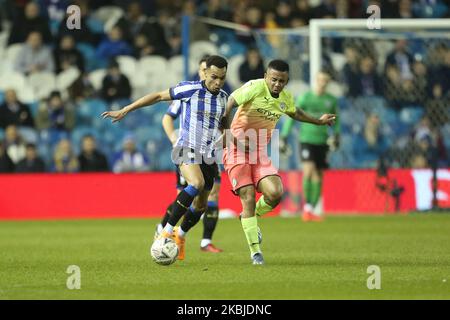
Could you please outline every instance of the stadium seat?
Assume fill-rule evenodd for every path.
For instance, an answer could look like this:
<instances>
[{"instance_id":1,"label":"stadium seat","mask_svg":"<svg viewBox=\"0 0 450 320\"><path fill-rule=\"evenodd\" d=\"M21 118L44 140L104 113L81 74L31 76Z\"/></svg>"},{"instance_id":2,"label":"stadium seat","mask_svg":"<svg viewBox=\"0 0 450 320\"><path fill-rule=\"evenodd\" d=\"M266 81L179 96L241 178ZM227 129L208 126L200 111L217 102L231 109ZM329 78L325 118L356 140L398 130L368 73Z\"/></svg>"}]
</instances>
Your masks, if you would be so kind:
<instances>
[{"instance_id":1,"label":"stadium seat","mask_svg":"<svg viewBox=\"0 0 450 320\"><path fill-rule=\"evenodd\" d=\"M405 107L400 111L399 118L402 123L413 126L414 125L419 122L423 115L424 115L424 111L422 107Z\"/></svg>"},{"instance_id":2,"label":"stadium seat","mask_svg":"<svg viewBox=\"0 0 450 320\"><path fill-rule=\"evenodd\" d=\"M37 144L39 140L39 133L34 129L29 127L25 127L21 126L22 127L18 127L19 134L20 134L26 143L30 143Z\"/></svg>"},{"instance_id":3,"label":"stadium seat","mask_svg":"<svg viewBox=\"0 0 450 320\"><path fill-rule=\"evenodd\" d=\"M308 91L310 89L308 84L301 80L291 80L293 81L289 81L286 87L288 91L289 91L296 97L301 94L303 94Z\"/></svg>"},{"instance_id":4,"label":"stadium seat","mask_svg":"<svg viewBox=\"0 0 450 320\"><path fill-rule=\"evenodd\" d=\"M33 89L29 86L24 86L22 87L17 89L16 91L18 99L23 103L27 104L31 104L39 100L37 99Z\"/></svg>"},{"instance_id":5,"label":"stadium seat","mask_svg":"<svg viewBox=\"0 0 450 320\"><path fill-rule=\"evenodd\" d=\"M5 72L1 74L0 75L0 90L4 90L10 88L17 90L21 89L21 88L26 86L26 80L25 76L20 73L12 71L13 72Z\"/></svg>"},{"instance_id":6,"label":"stadium seat","mask_svg":"<svg viewBox=\"0 0 450 320\"><path fill-rule=\"evenodd\" d=\"M54 73L50 72L41 72L37 73L34 73L27 77L27 85L31 87L37 100L44 99L48 97L51 92L57 89L56 84L56 77Z\"/></svg>"},{"instance_id":7,"label":"stadium seat","mask_svg":"<svg viewBox=\"0 0 450 320\"><path fill-rule=\"evenodd\" d=\"M178 55L171 58L167 61L168 70L170 70L170 73L173 74L173 79L175 79L177 83L178 82L179 82L186 79L184 72L184 58L182 55ZM192 74L196 72L197 71L198 61L194 61L192 57L189 60L189 73Z\"/></svg>"},{"instance_id":8,"label":"stadium seat","mask_svg":"<svg viewBox=\"0 0 450 320\"><path fill-rule=\"evenodd\" d=\"M99 64L97 59L96 52L95 48L91 45L87 43L78 43L76 46L83 56L85 61L86 61L86 69L87 71L91 71L97 69Z\"/></svg>"},{"instance_id":9,"label":"stadium seat","mask_svg":"<svg viewBox=\"0 0 450 320\"><path fill-rule=\"evenodd\" d=\"M345 55L340 53L335 53L333 52L329 54L334 68L338 73L342 70L347 61Z\"/></svg>"},{"instance_id":10,"label":"stadium seat","mask_svg":"<svg viewBox=\"0 0 450 320\"><path fill-rule=\"evenodd\" d=\"M117 6L103 6L95 11L93 14L94 17L100 21L104 23L106 23L109 19L114 18L119 19L124 13L123 9Z\"/></svg>"},{"instance_id":11,"label":"stadium seat","mask_svg":"<svg viewBox=\"0 0 450 320\"><path fill-rule=\"evenodd\" d=\"M56 77L56 85L58 90L63 91L70 87L78 78L80 76L80 72L77 68L73 67L63 71L59 74Z\"/></svg>"},{"instance_id":12,"label":"stadium seat","mask_svg":"<svg viewBox=\"0 0 450 320\"><path fill-rule=\"evenodd\" d=\"M4 93L1 89L0 91L0 103L1 105L4 101Z\"/></svg>"},{"instance_id":13,"label":"stadium seat","mask_svg":"<svg viewBox=\"0 0 450 320\"><path fill-rule=\"evenodd\" d=\"M16 57L17 57L24 46L24 44L22 43L15 43L17 44L13 44L7 47L6 52L6 60L13 64L15 63Z\"/></svg>"},{"instance_id":14,"label":"stadium seat","mask_svg":"<svg viewBox=\"0 0 450 320\"><path fill-rule=\"evenodd\" d=\"M0 141L2 141L4 139L5 135L4 131L1 127L0 130Z\"/></svg>"},{"instance_id":15,"label":"stadium seat","mask_svg":"<svg viewBox=\"0 0 450 320\"><path fill-rule=\"evenodd\" d=\"M91 83L95 90L100 90L102 86L103 78L105 77L106 73L106 69L99 69L89 73L88 77Z\"/></svg>"},{"instance_id":16,"label":"stadium seat","mask_svg":"<svg viewBox=\"0 0 450 320\"><path fill-rule=\"evenodd\" d=\"M136 71L137 61L134 57L130 56L120 56L116 57L116 59L119 64L119 67L122 73L123 73L129 78L133 78L137 73Z\"/></svg>"},{"instance_id":17,"label":"stadium seat","mask_svg":"<svg viewBox=\"0 0 450 320\"><path fill-rule=\"evenodd\" d=\"M161 75L168 75L168 68L167 61L164 57L160 56L148 56L139 60L137 67L137 71L138 69L146 79L146 84L149 88L147 92L151 92L166 89L166 85L164 77L161 77Z\"/></svg>"},{"instance_id":18,"label":"stadium seat","mask_svg":"<svg viewBox=\"0 0 450 320\"><path fill-rule=\"evenodd\" d=\"M199 61L203 56L207 54L210 55L218 54L218 49L215 45L215 44L209 41L196 41L192 43L191 43L189 48L190 56L194 61Z\"/></svg>"},{"instance_id":19,"label":"stadium seat","mask_svg":"<svg viewBox=\"0 0 450 320\"><path fill-rule=\"evenodd\" d=\"M242 55L236 55L232 57L228 60L227 80L232 88L232 89L236 89L242 85L242 83L239 78L239 69L240 65L244 62L246 56Z\"/></svg>"},{"instance_id":20,"label":"stadium seat","mask_svg":"<svg viewBox=\"0 0 450 320\"><path fill-rule=\"evenodd\" d=\"M330 81L329 86L328 84L327 90L328 92L336 97L342 97L344 94L344 86L339 83L335 81Z\"/></svg>"}]
</instances>

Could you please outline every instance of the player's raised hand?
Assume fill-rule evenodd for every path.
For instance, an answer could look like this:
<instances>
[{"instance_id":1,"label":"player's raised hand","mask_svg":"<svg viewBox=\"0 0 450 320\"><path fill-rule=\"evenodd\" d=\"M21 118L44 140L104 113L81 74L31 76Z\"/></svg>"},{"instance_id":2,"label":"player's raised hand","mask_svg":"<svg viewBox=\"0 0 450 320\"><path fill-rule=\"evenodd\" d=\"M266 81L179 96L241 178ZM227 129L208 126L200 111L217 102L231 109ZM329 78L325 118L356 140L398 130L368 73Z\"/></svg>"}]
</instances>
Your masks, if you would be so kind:
<instances>
[{"instance_id":1,"label":"player's raised hand","mask_svg":"<svg viewBox=\"0 0 450 320\"><path fill-rule=\"evenodd\" d=\"M328 125L330 126L334 124L336 117L336 115L332 114L324 114L319 118L319 122L323 125Z\"/></svg>"},{"instance_id":2,"label":"player's raised hand","mask_svg":"<svg viewBox=\"0 0 450 320\"><path fill-rule=\"evenodd\" d=\"M113 119L112 121L113 123L119 121L123 118L124 118L127 113L124 109L126 108L122 108L122 109L115 111L109 111L103 112L101 116L102 116L103 119L111 118Z\"/></svg>"}]
</instances>

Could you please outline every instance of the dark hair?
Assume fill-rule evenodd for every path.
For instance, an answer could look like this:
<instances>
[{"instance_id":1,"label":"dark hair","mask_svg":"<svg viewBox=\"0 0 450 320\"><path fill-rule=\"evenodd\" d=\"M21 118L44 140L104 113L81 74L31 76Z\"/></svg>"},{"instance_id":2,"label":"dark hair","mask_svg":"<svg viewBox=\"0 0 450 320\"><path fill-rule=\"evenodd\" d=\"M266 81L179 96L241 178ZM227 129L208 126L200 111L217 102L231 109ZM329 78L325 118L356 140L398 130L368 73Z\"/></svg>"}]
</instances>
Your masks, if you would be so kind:
<instances>
[{"instance_id":1,"label":"dark hair","mask_svg":"<svg viewBox=\"0 0 450 320\"><path fill-rule=\"evenodd\" d=\"M228 63L226 59L220 56L214 55L212 55L208 57L206 61L207 68L210 68L211 66L215 66L218 68L226 68L228 67Z\"/></svg>"},{"instance_id":2,"label":"dark hair","mask_svg":"<svg viewBox=\"0 0 450 320\"><path fill-rule=\"evenodd\" d=\"M52 91L49 95L48 99L51 100L51 99L56 97L61 98L61 93L59 91L55 90L53 91Z\"/></svg>"},{"instance_id":3,"label":"dark hair","mask_svg":"<svg viewBox=\"0 0 450 320\"><path fill-rule=\"evenodd\" d=\"M83 141L86 139L90 139L95 140L95 138L92 134L88 133L89 134L85 134L82 138L82 142Z\"/></svg>"},{"instance_id":4,"label":"dark hair","mask_svg":"<svg viewBox=\"0 0 450 320\"><path fill-rule=\"evenodd\" d=\"M210 55L207 54L203 56L202 57L199 62L199 65L202 64L202 63L207 61L210 56Z\"/></svg>"},{"instance_id":5,"label":"dark hair","mask_svg":"<svg viewBox=\"0 0 450 320\"><path fill-rule=\"evenodd\" d=\"M272 69L276 70L280 72L289 72L289 64L282 60L275 59L277 60L271 60L268 66L268 69Z\"/></svg>"},{"instance_id":6,"label":"dark hair","mask_svg":"<svg viewBox=\"0 0 450 320\"><path fill-rule=\"evenodd\" d=\"M27 143L26 145L26 149L31 149L29 148L36 149L36 145L33 143Z\"/></svg>"}]
</instances>

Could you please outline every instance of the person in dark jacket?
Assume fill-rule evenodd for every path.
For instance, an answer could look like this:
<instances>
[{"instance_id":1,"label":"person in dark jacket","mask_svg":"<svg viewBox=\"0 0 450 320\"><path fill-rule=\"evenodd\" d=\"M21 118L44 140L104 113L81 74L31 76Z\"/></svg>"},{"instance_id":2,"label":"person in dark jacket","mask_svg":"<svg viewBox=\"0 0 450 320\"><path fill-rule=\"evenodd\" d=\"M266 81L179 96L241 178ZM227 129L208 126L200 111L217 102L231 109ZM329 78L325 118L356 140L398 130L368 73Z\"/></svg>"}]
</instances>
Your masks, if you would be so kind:
<instances>
[{"instance_id":1,"label":"person in dark jacket","mask_svg":"<svg viewBox=\"0 0 450 320\"><path fill-rule=\"evenodd\" d=\"M5 101L0 107L0 128L5 128L10 125L34 127L34 121L32 115L28 106L20 102L17 98L16 92L12 89L5 90Z\"/></svg>"},{"instance_id":2,"label":"person in dark jacket","mask_svg":"<svg viewBox=\"0 0 450 320\"><path fill-rule=\"evenodd\" d=\"M131 96L131 88L130 83L127 77L120 72L119 65L115 60L112 60L108 68L108 73L104 76L101 92L101 96L109 103L119 99L129 99Z\"/></svg>"},{"instance_id":3,"label":"person in dark jacket","mask_svg":"<svg viewBox=\"0 0 450 320\"><path fill-rule=\"evenodd\" d=\"M94 137L90 135L85 135L82 140L82 150L78 158L79 163L80 167L80 172L105 172L109 171L108 163L106 157L101 152L96 149L96 142Z\"/></svg>"},{"instance_id":4,"label":"person in dark jacket","mask_svg":"<svg viewBox=\"0 0 450 320\"><path fill-rule=\"evenodd\" d=\"M3 142L1 140L0 143L0 173L10 173L14 172L14 164L11 159L8 155L6 151L6 149Z\"/></svg>"},{"instance_id":5,"label":"person in dark jacket","mask_svg":"<svg viewBox=\"0 0 450 320\"><path fill-rule=\"evenodd\" d=\"M26 146L26 157L17 164L16 168L16 172L21 173L37 173L44 172L46 171L46 167L44 161L39 157L37 153L36 147L33 143L28 143Z\"/></svg>"}]
</instances>

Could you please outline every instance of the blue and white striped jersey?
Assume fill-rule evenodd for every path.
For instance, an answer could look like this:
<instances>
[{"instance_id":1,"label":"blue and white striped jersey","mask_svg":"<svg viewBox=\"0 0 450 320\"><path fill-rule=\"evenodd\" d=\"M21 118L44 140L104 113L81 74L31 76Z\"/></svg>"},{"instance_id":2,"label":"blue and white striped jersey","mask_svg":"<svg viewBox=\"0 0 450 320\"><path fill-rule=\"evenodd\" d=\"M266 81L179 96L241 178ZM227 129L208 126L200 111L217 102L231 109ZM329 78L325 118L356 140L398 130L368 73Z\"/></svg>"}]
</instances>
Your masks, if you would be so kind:
<instances>
[{"instance_id":1,"label":"blue and white striped jersey","mask_svg":"<svg viewBox=\"0 0 450 320\"><path fill-rule=\"evenodd\" d=\"M176 146L181 147L189 147L209 157L213 157L215 147L214 143L220 135L219 126L225 111L228 95L225 91L221 90L216 96L208 91L203 81L184 81L169 89L172 100L179 100L181 103L178 112L181 112L180 127L180 133L177 141ZM175 104L173 112L167 113L175 115L177 111Z\"/></svg>"},{"instance_id":2,"label":"blue and white striped jersey","mask_svg":"<svg viewBox=\"0 0 450 320\"><path fill-rule=\"evenodd\" d=\"M171 102L166 113L174 119L176 119L180 116L181 112L181 100L175 100Z\"/></svg>"}]
</instances>

